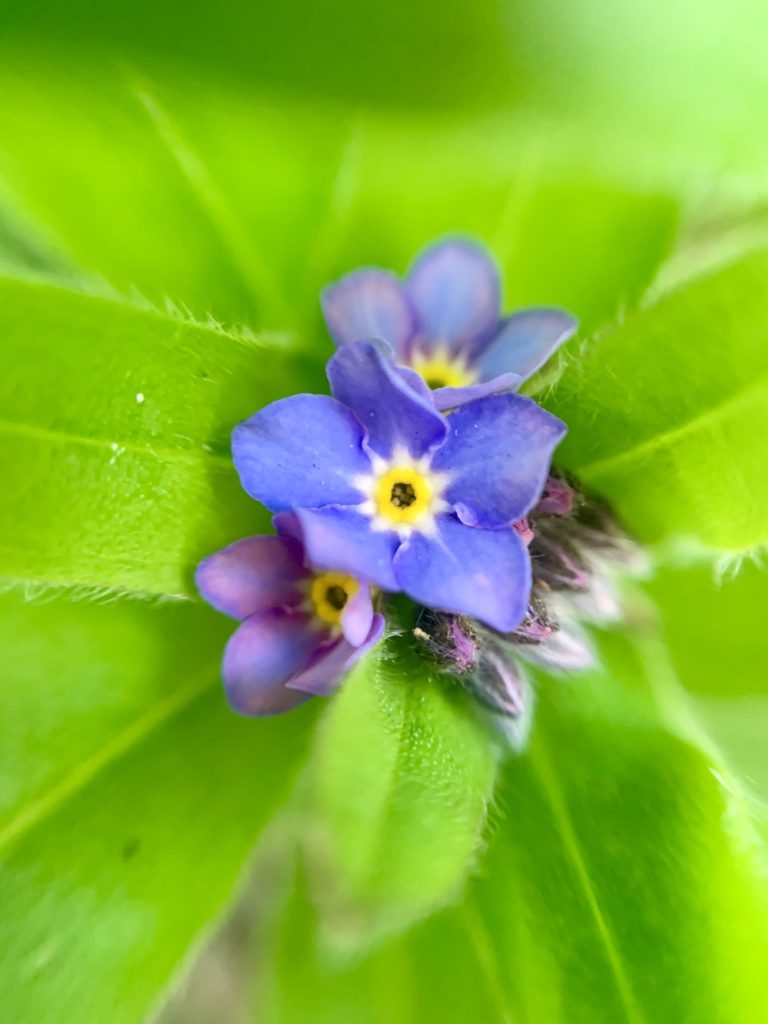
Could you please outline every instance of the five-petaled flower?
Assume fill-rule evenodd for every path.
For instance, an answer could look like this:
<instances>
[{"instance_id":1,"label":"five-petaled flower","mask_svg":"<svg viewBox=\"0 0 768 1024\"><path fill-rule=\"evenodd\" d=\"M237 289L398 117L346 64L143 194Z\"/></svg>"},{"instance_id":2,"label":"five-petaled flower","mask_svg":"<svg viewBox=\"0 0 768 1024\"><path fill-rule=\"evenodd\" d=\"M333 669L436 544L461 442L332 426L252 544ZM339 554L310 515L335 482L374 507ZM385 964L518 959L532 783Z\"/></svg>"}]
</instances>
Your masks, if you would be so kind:
<instances>
[{"instance_id":1,"label":"five-petaled flower","mask_svg":"<svg viewBox=\"0 0 768 1024\"><path fill-rule=\"evenodd\" d=\"M327 370L333 396L302 394L275 402L236 427L233 437L233 458L245 491L276 513L293 512L301 527L307 560L318 570L346 573L388 592L401 591L430 608L470 615L503 632L512 631L525 616L531 588L530 555L515 524L537 503L548 474L553 450L565 433L565 425L528 398L507 392L477 398L446 416L436 408L433 394L414 372L397 369L386 346L372 342L355 342L342 346L330 361Z\"/></svg>"},{"instance_id":2,"label":"five-petaled flower","mask_svg":"<svg viewBox=\"0 0 768 1024\"><path fill-rule=\"evenodd\" d=\"M358 268L322 292L323 313L331 335L338 345L368 339L381 339L392 345L397 363L417 371L434 391L437 409L447 410L484 395L501 391L513 391L545 363L555 349L574 334L578 322L562 309L542 307L526 309L502 317L500 276L492 258L482 246L467 240L448 239L429 246L414 263L404 281L386 269Z\"/></svg>"},{"instance_id":3,"label":"five-petaled flower","mask_svg":"<svg viewBox=\"0 0 768 1024\"><path fill-rule=\"evenodd\" d=\"M241 540L205 559L197 568L196 582L202 596L216 609L242 622L226 647L222 673L229 702L236 711L250 715L269 715L288 710L314 696L332 693L348 668L383 635L384 617L374 611L370 587L351 573L315 571L306 562L299 521L289 513L274 517L278 536L256 536Z\"/></svg>"}]
</instances>

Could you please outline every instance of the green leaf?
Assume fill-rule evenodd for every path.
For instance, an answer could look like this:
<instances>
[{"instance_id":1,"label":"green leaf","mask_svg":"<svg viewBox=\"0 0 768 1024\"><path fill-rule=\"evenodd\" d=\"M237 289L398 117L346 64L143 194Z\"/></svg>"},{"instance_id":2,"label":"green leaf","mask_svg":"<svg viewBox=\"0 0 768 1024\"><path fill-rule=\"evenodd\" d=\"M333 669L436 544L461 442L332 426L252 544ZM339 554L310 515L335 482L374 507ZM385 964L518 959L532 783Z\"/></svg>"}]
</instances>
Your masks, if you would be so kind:
<instances>
[{"instance_id":1,"label":"green leaf","mask_svg":"<svg viewBox=\"0 0 768 1024\"><path fill-rule=\"evenodd\" d=\"M635 623L636 648L617 636L603 636L601 646L605 667L565 684L550 677L539 677L539 702L530 751L503 766L488 854L478 878L470 880L461 903L352 964L331 956L311 908L296 894L284 915L274 958L265 942L260 945L262 1021L301 1021L316 1004L319 1020L458 1022L476 1019L499 1024L571 1024L575 1021L597 1024L762 1023L768 1010L768 985L762 966L768 933L764 851L758 850L740 789L686 719L665 653L653 631Z\"/></svg>"},{"instance_id":2,"label":"green leaf","mask_svg":"<svg viewBox=\"0 0 768 1024\"><path fill-rule=\"evenodd\" d=\"M765 669L764 619L768 596L768 573L758 565L747 563L737 573L716 581L712 568L699 566L682 570L667 569L645 586L660 611L671 658L681 681L691 694L696 714L732 769L737 772L750 802L751 811L768 836L768 682Z\"/></svg>"},{"instance_id":3,"label":"green leaf","mask_svg":"<svg viewBox=\"0 0 768 1024\"><path fill-rule=\"evenodd\" d=\"M178 596L193 594L191 572L200 558L234 539L264 530L267 518L240 488L228 451L231 427L270 400L321 384L321 373L312 360L276 347L107 298L70 292L51 285L0 279L0 327L9 368L0 381L0 468L5 494L0 520L0 575L17 580Z\"/></svg>"},{"instance_id":4,"label":"green leaf","mask_svg":"<svg viewBox=\"0 0 768 1024\"><path fill-rule=\"evenodd\" d=\"M308 897L304 880L300 878L285 902L280 918L253 949L257 981L253 988L254 1020L260 1024L335 1024L348 1021L357 1024L386 1024L395 1020L404 1024L466 1024L471 1021L508 1023L500 1013L500 994L493 980L464 907L441 912L380 949L352 963L334 958L322 942L322 927Z\"/></svg>"},{"instance_id":5,"label":"green leaf","mask_svg":"<svg viewBox=\"0 0 768 1024\"><path fill-rule=\"evenodd\" d=\"M0 647L3 651L2 716L0 723L0 901L4 909L0 922L0 984L5 1018L21 1024L134 1024L147 1014L203 929L225 909L259 834L289 790L313 710L265 722L238 719L223 703L218 664L226 624L201 605L152 606L133 601L106 605L74 604L58 599L43 605L23 605L13 593L0 597Z\"/></svg>"},{"instance_id":6,"label":"green leaf","mask_svg":"<svg viewBox=\"0 0 768 1024\"><path fill-rule=\"evenodd\" d=\"M569 424L569 434L557 455L560 462L609 500L632 531L643 541L658 541L682 535L719 552L740 553L768 541L768 476L764 470L763 438L768 428L768 349L765 344L765 313L761 290L768 270L768 254L761 252L684 288L650 308L632 315L624 326L596 340L565 371L546 404Z\"/></svg>"},{"instance_id":7,"label":"green leaf","mask_svg":"<svg viewBox=\"0 0 768 1024\"><path fill-rule=\"evenodd\" d=\"M358 265L376 263L404 271L419 249L441 233L461 231L476 234L492 247L506 272L508 304L558 303L572 308L588 330L611 318L638 299L668 247L678 217L678 201L651 182L624 181L600 156L594 161L575 160L572 148L544 144L538 125L463 116L439 122L418 107L396 116L375 110L325 108L305 98L257 97L231 89L202 87L198 80L163 75L157 80L130 69L111 74L85 61L76 72L69 61L62 67L25 49L24 54L2 52L0 89L18 98L0 110L0 171L23 213L43 226L83 269L98 272L123 291L134 285L157 303L168 295L203 317L210 313L227 322L244 321L257 328L297 329L331 351L317 301L321 285ZM87 191L88 204L70 201ZM52 174L60 187L49 188Z\"/></svg>"},{"instance_id":8,"label":"green leaf","mask_svg":"<svg viewBox=\"0 0 768 1024\"><path fill-rule=\"evenodd\" d=\"M764 852L758 852L743 796L714 754L679 714L679 696L663 648L649 635L641 636L636 653L618 637L603 645L607 671L589 676L565 693L544 685L530 755L509 765L499 795L507 819L474 892L513 1019L605 1022L762 1021L768 1008L768 986L760 964L768 935Z\"/></svg>"},{"instance_id":9,"label":"green leaf","mask_svg":"<svg viewBox=\"0 0 768 1024\"><path fill-rule=\"evenodd\" d=\"M402 641L374 651L347 680L329 708L318 732L314 756L308 768L313 828L309 834L319 898L322 902L331 934L339 946L350 946L401 929L455 896L478 850L495 775L496 758L489 735L473 715L460 689L430 675L428 668Z\"/></svg>"}]
</instances>

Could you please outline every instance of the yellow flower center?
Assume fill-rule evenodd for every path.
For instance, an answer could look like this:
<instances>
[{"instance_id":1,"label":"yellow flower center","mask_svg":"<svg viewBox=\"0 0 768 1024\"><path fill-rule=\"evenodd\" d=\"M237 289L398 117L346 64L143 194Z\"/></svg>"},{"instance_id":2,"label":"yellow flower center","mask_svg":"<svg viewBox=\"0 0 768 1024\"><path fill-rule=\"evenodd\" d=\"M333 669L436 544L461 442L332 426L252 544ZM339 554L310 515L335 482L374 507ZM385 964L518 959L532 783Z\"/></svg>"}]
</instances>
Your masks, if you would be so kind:
<instances>
[{"instance_id":1,"label":"yellow flower center","mask_svg":"<svg viewBox=\"0 0 768 1024\"><path fill-rule=\"evenodd\" d=\"M470 369L462 356L451 355L446 350L436 349L429 353L416 350L411 357L410 362L411 368L420 374L431 390L444 387L463 387L476 383L478 377L477 373Z\"/></svg>"},{"instance_id":2,"label":"yellow flower center","mask_svg":"<svg viewBox=\"0 0 768 1024\"><path fill-rule=\"evenodd\" d=\"M374 492L374 501L378 514L384 519L394 524L413 524L430 511L433 494L432 488L424 475L412 466L400 466L389 470L377 479Z\"/></svg>"},{"instance_id":3,"label":"yellow flower center","mask_svg":"<svg viewBox=\"0 0 768 1024\"><path fill-rule=\"evenodd\" d=\"M315 575L310 585L309 595L315 615L323 622L329 625L336 626L340 624L342 614L348 602L359 590L359 583L356 578L346 574L337 572L328 572Z\"/></svg>"}]
</instances>

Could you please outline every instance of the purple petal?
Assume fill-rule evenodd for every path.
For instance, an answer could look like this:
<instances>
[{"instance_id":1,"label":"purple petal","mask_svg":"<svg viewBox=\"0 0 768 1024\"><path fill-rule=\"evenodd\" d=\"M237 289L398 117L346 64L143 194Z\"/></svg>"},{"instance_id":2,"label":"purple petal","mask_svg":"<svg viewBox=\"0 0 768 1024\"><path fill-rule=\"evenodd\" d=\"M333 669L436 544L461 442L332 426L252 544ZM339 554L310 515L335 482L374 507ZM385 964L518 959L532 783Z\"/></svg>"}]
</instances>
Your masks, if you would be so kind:
<instances>
[{"instance_id":1,"label":"purple petal","mask_svg":"<svg viewBox=\"0 0 768 1024\"><path fill-rule=\"evenodd\" d=\"M322 637L309 627L310 618L306 615L272 610L258 613L246 619L231 638L224 651L223 672L226 695L233 709L244 715L273 715L290 709L308 698L294 690L286 690L286 684L307 666Z\"/></svg>"},{"instance_id":2,"label":"purple petal","mask_svg":"<svg viewBox=\"0 0 768 1024\"><path fill-rule=\"evenodd\" d=\"M425 382L423 378L417 371L405 366L398 366L397 371L410 388L431 404L434 404L434 393Z\"/></svg>"},{"instance_id":3,"label":"purple petal","mask_svg":"<svg viewBox=\"0 0 768 1024\"><path fill-rule=\"evenodd\" d=\"M233 458L243 486L247 493L273 511L286 511L296 506L315 507L336 503L345 505L358 503L362 497L351 481L358 474L370 472L370 460L362 449L363 430L352 412L339 402L329 396L300 394L272 403L235 428L232 443Z\"/></svg>"},{"instance_id":4,"label":"purple petal","mask_svg":"<svg viewBox=\"0 0 768 1024\"><path fill-rule=\"evenodd\" d=\"M363 268L347 275L338 282L325 288L321 295L321 303L328 330L338 345L373 338L381 339L390 343L396 351L401 352L415 330L415 314L408 295L399 278L391 272L374 268Z\"/></svg>"},{"instance_id":5,"label":"purple petal","mask_svg":"<svg viewBox=\"0 0 768 1024\"><path fill-rule=\"evenodd\" d=\"M448 240L432 246L419 256L409 272L407 286L418 316L419 338L433 344L443 344L453 347L465 346L470 348L486 338L498 323L500 307L500 281L498 269L486 249L478 244L461 240Z\"/></svg>"},{"instance_id":6,"label":"purple petal","mask_svg":"<svg viewBox=\"0 0 768 1024\"><path fill-rule=\"evenodd\" d=\"M345 673L373 646L380 640L384 630L385 620L382 615L374 615L370 630L362 645L354 646L342 638L332 645L322 650L308 668L292 679L289 685L290 689L304 691L319 696L329 695L337 688Z\"/></svg>"},{"instance_id":7,"label":"purple petal","mask_svg":"<svg viewBox=\"0 0 768 1024\"><path fill-rule=\"evenodd\" d=\"M487 381L462 387L445 387L436 389L433 393L434 402L437 409L443 412L461 407L471 401L493 394L516 391L523 380L516 374L504 374Z\"/></svg>"},{"instance_id":8,"label":"purple petal","mask_svg":"<svg viewBox=\"0 0 768 1024\"><path fill-rule=\"evenodd\" d=\"M306 556L308 560L315 568L348 573L390 591L399 590L392 565L394 554L400 542L398 536L392 532L372 530L370 518L350 508L329 507L317 510L298 509L297 514L302 526Z\"/></svg>"},{"instance_id":9,"label":"purple petal","mask_svg":"<svg viewBox=\"0 0 768 1024\"><path fill-rule=\"evenodd\" d=\"M288 538L267 536L256 536L239 541L205 559L198 567L195 575L196 583L202 597L216 609L236 619L244 619L258 611L296 604L301 598L301 592L297 585L307 574L303 564L303 551L300 544Z\"/></svg>"},{"instance_id":10,"label":"purple petal","mask_svg":"<svg viewBox=\"0 0 768 1024\"><path fill-rule=\"evenodd\" d=\"M281 512L272 516L272 523L278 535L296 540L301 544L303 550L303 534L300 523L294 512Z\"/></svg>"},{"instance_id":11,"label":"purple petal","mask_svg":"<svg viewBox=\"0 0 768 1024\"><path fill-rule=\"evenodd\" d=\"M368 446L375 452L388 458L397 446L405 447L413 456L420 456L445 439L447 428L445 420L436 410L430 398L415 391L397 368L384 347L373 342L359 342L343 346L328 362L327 373L334 396L353 411L366 430ZM351 504L331 498L321 503Z\"/></svg>"},{"instance_id":12,"label":"purple petal","mask_svg":"<svg viewBox=\"0 0 768 1024\"><path fill-rule=\"evenodd\" d=\"M494 528L509 524L525 516L538 499L548 475L553 451L566 432L565 425L530 399L518 395L507 394L490 396L461 407L449 416L449 440L434 454L432 468L450 473L452 479L445 493L446 499L453 504L460 519L471 526Z\"/></svg>"},{"instance_id":13,"label":"purple petal","mask_svg":"<svg viewBox=\"0 0 768 1024\"><path fill-rule=\"evenodd\" d=\"M374 615L372 596L369 585L363 584L347 602L341 616L341 624L345 639L355 648L364 643L370 631Z\"/></svg>"},{"instance_id":14,"label":"purple petal","mask_svg":"<svg viewBox=\"0 0 768 1024\"><path fill-rule=\"evenodd\" d=\"M467 615L477 619L502 632L512 631L525 616L531 588L531 568L527 550L514 530L483 530L465 525L453 517L441 517L438 521L438 536L432 537L415 533L402 545L395 558L395 572L401 588L413 599L431 608Z\"/></svg>"},{"instance_id":15,"label":"purple petal","mask_svg":"<svg viewBox=\"0 0 768 1024\"><path fill-rule=\"evenodd\" d=\"M578 321L566 311L554 308L533 308L513 314L507 318L479 358L479 363L483 378L488 379L510 372L517 374L524 380L531 376L546 363L555 350L572 336L578 328Z\"/></svg>"}]
</instances>

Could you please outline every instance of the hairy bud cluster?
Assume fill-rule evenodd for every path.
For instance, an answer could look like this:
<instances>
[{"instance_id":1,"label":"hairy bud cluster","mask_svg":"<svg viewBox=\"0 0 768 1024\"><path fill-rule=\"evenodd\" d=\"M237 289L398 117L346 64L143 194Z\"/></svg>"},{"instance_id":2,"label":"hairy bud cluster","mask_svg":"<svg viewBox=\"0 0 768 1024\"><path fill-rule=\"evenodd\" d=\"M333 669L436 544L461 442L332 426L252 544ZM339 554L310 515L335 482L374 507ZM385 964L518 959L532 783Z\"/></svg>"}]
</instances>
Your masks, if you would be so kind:
<instances>
[{"instance_id":1,"label":"hairy bud cluster","mask_svg":"<svg viewBox=\"0 0 768 1024\"><path fill-rule=\"evenodd\" d=\"M623 615L617 581L620 574L640 574L647 566L641 550L625 535L605 504L585 495L562 476L551 476L535 509L515 526L530 550L533 583L526 616L513 632L502 634L466 617L428 610L422 613L415 635L442 670L457 678L476 700L501 720L507 720L504 731L518 744L526 734L532 696L525 669L526 662L551 671L569 673L587 669L595 663L595 653L583 624L618 621ZM508 720L517 722L511 731Z\"/></svg>"}]
</instances>

